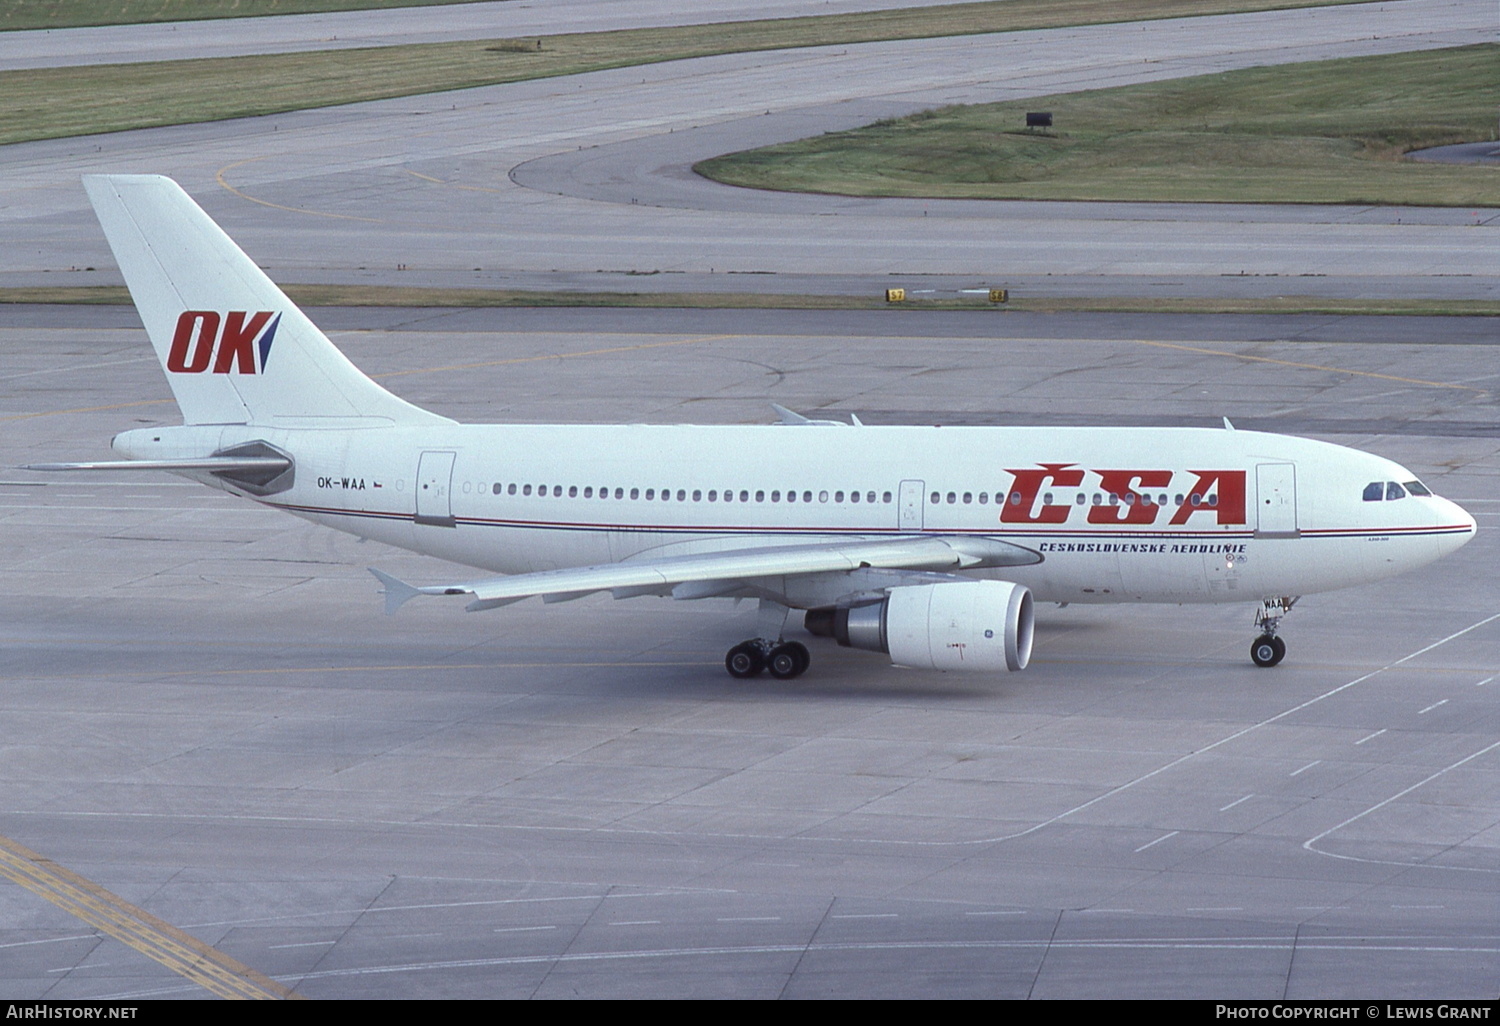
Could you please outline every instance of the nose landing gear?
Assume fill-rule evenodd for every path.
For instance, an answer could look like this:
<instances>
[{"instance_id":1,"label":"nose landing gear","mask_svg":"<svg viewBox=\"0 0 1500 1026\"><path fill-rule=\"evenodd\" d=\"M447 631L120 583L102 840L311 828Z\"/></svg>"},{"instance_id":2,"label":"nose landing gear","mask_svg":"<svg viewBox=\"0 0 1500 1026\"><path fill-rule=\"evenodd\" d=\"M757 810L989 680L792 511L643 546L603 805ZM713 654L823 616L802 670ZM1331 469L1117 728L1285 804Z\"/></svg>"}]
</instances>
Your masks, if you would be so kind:
<instances>
[{"instance_id":1,"label":"nose landing gear","mask_svg":"<svg viewBox=\"0 0 1500 1026\"><path fill-rule=\"evenodd\" d=\"M1258 667L1272 667L1277 665L1285 658L1286 644L1276 633L1280 621L1297 601L1299 597L1277 597L1263 599L1255 623L1262 633L1251 643L1251 659Z\"/></svg>"}]
</instances>

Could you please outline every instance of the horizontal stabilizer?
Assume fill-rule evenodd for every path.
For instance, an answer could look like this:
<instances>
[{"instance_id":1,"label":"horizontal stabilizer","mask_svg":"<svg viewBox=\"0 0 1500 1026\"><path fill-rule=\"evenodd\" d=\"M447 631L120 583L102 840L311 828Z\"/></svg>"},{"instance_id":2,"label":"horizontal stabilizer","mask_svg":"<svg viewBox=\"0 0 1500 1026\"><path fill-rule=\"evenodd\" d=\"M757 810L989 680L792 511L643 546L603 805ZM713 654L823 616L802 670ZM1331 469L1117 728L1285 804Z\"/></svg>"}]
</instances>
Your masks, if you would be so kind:
<instances>
[{"instance_id":1,"label":"horizontal stabilizer","mask_svg":"<svg viewBox=\"0 0 1500 1026\"><path fill-rule=\"evenodd\" d=\"M385 608L386 615L393 615L404 603L421 594L420 590L404 582L393 576L374 568L367 568L384 586L383 593L386 597Z\"/></svg>"},{"instance_id":2,"label":"horizontal stabilizer","mask_svg":"<svg viewBox=\"0 0 1500 1026\"><path fill-rule=\"evenodd\" d=\"M148 470L163 471L230 472L237 471L284 471L292 465L288 458L255 456L251 457L213 457L155 460L117 460L111 461L51 463L24 465L18 469L36 471Z\"/></svg>"}]
</instances>

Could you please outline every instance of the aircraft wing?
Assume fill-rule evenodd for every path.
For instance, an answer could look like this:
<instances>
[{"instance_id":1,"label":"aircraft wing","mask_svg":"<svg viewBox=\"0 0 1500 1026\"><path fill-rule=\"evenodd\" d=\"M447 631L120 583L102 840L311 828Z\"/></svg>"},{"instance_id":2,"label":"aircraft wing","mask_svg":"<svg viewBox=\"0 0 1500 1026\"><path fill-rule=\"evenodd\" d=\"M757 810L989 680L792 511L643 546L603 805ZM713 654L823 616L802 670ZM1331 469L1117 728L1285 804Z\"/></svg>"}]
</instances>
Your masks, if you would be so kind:
<instances>
[{"instance_id":1,"label":"aircraft wing","mask_svg":"<svg viewBox=\"0 0 1500 1026\"><path fill-rule=\"evenodd\" d=\"M467 611L492 609L538 595L548 602L564 601L607 590L619 598L650 594L671 594L680 598L705 597L729 593L758 579L873 569L944 572L990 567L1029 565L1041 561L1037 552L997 539L963 536L919 536L877 539L832 539L825 542L728 549L714 552L652 558L649 553L624 562L506 576L455 584L414 587L371 567L371 571L385 586L387 613L393 613L408 600L419 595L473 595Z\"/></svg>"}]
</instances>

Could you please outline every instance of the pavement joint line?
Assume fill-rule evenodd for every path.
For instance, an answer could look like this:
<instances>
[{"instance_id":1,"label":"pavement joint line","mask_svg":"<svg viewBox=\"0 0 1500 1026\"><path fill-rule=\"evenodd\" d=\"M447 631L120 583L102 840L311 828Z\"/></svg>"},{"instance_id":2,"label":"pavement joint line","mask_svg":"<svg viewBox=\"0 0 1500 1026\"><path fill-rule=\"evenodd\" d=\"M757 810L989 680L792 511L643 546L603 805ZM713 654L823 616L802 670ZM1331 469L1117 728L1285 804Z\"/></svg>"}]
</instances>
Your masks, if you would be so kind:
<instances>
[{"instance_id":1,"label":"pavement joint line","mask_svg":"<svg viewBox=\"0 0 1500 1026\"><path fill-rule=\"evenodd\" d=\"M110 892L99 885L8 838L0 837L0 874L218 996L228 999L301 999L301 995Z\"/></svg>"},{"instance_id":2,"label":"pavement joint line","mask_svg":"<svg viewBox=\"0 0 1500 1026\"><path fill-rule=\"evenodd\" d=\"M370 375L377 380L420 374L462 371L527 363L617 354L645 350L692 345L703 342L720 341L746 337L734 334L714 334L682 339L563 353L554 353L462 364L432 366Z\"/></svg>"},{"instance_id":3,"label":"pavement joint line","mask_svg":"<svg viewBox=\"0 0 1500 1026\"><path fill-rule=\"evenodd\" d=\"M1246 361L1266 363L1303 369L1345 374L1437 388L1461 390L1484 394L1486 390L1469 385L1425 380L1367 371L1360 371L1329 366L1305 363L1239 353L1226 352L1205 348L1161 341L1142 339L1134 339L1138 344L1230 358Z\"/></svg>"}]
</instances>

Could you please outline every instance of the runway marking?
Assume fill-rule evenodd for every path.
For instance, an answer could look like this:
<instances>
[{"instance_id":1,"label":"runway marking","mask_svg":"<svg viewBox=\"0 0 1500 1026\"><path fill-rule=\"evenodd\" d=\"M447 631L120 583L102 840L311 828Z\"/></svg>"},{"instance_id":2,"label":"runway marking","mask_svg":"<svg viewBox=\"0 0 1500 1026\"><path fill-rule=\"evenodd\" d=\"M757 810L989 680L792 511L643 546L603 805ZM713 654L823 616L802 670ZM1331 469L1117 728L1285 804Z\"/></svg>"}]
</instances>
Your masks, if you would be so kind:
<instances>
[{"instance_id":1,"label":"runway marking","mask_svg":"<svg viewBox=\"0 0 1500 1026\"><path fill-rule=\"evenodd\" d=\"M64 409L0 416L0 422L9 422L56 415L64 415L127 409L144 406L168 404L175 404L175 399L158 399L89 407Z\"/></svg>"},{"instance_id":2,"label":"runway marking","mask_svg":"<svg viewBox=\"0 0 1500 1026\"><path fill-rule=\"evenodd\" d=\"M1316 760L1292 772L1289 776L1294 777L1320 764L1324 760Z\"/></svg>"},{"instance_id":3,"label":"runway marking","mask_svg":"<svg viewBox=\"0 0 1500 1026\"><path fill-rule=\"evenodd\" d=\"M509 933L530 932L547 931L556 930L558 927L554 925L546 925L542 926L521 927L503 928L496 928L492 932L501 933Z\"/></svg>"},{"instance_id":4,"label":"runway marking","mask_svg":"<svg viewBox=\"0 0 1500 1026\"><path fill-rule=\"evenodd\" d=\"M1473 624L1376 669L1254 724L1245 727L1100 794L1091 799L1015 833L963 842L929 842L925 841L887 842L915 845L954 843L974 844L999 842L1027 836L1090 808L1207 753L1293 715L1480 628L1500 619L1500 613L1495 613ZM1327 835L1331 830L1312 840L1316 841Z\"/></svg>"},{"instance_id":5,"label":"runway marking","mask_svg":"<svg viewBox=\"0 0 1500 1026\"><path fill-rule=\"evenodd\" d=\"M461 184L444 180L403 168L406 173L420 179L436 184L442 184L446 186L462 190L496 194L503 193L505 190L495 188Z\"/></svg>"},{"instance_id":6,"label":"runway marking","mask_svg":"<svg viewBox=\"0 0 1500 1026\"><path fill-rule=\"evenodd\" d=\"M1175 343L1142 339L1128 340L1144 345L1214 356L1226 357L1251 362L1258 362L1304 369L1331 372L1438 388L1461 390L1484 394L1486 390L1467 385L1418 379L1374 372L1297 362L1282 359L1249 355Z\"/></svg>"},{"instance_id":7,"label":"runway marking","mask_svg":"<svg viewBox=\"0 0 1500 1026\"><path fill-rule=\"evenodd\" d=\"M1439 707L1447 703L1449 700L1445 698L1438 701L1419 711L1417 714L1422 715Z\"/></svg>"},{"instance_id":8,"label":"runway marking","mask_svg":"<svg viewBox=\"0 0 1500 1026\"><path fill-rule=\"evenodd\" d=\"M441 365L370 375L377 380L420 374L460 371L536 362L616 354L670 347L686 346L708 341L717 341L747 337L734 334L718 334L660 342L656 342L564 353L557 353L454 365Z\"/></svg>"},{"instance_id":9,"label":"runway marking","mask_svg":"<svg viewBox=\"0 0 1500 1026\"><path fill-rule=\"evenodd\" d=\"M1478 866L1434 865L1424 861L1409 861L1365 858L1322 850L1315 846L1318 842L1458 768L1500 747L1499 740L1474 753L1443 768L1420 781L1313 837L1304 842L1302 846L1307 851L1332 858L1363 863L1398 866L1428 866L1432 868L1489 873L1498 873L1500 869Z\"/></svg>"},{"instance_id":10,"label":"runway marking","mask_svg":"<svg viewBox=\"0 0 1500 1026\"><path fill-rule=\"evenodd\" d=\"M1248 794L1243 797L1219 809L1220 812L1225 812L1246 801L1253 797L1253 794Z\"/></svg>"},{"instance_id":11,"label":"runway marking","mask_svg":"<svg viewBox=\"0 0 1500 1026\"><path fill-rule=\"evenodd\" d=\"M557 955L533 955L406 963L325 970L304 974L307 980L511 966L617 963L622 961L734 956L780 956L807 953L902 951L1027 951L1057 949L1084 951L1108 950L1171 951L1307 951L1363 953L1474 954L1488 956L1500 955L1500 943L1490 936L1478 936L1466 943L1422 942L1422 938L1311 938L1290 935L1222 938L1134 938L1066 940L1053 938L972 941L812 942L800 944L689 947L616 952L582 952ZM164 995L170 991L157 990L116 996L123 999ZM1120 912L1129 910L1079 910L1083 912Z\"/></svg>"},{"instance_id":12,"label":"runway marking","mask_svg":"<svg viewBox=\"0 0 1500 1026\"><path fill-rule=\"evenodd\" d=\"M1387 732L1387 728L1383 728L1353 743L1356 745L1361 745L1368 741L1373 739Z\"/></svg>"},{"instance_id":13,"label":"runway marking","mask_svg":"<svg viewBox=\"0 0 1500 1026\"><path fill-rule=\"evenodd\" d=\"M1146 844L1134 849L1134 853L1140 853L1179 834L1181 831L1174 830Z\"/></svg>"},{"instance_id":14,"label":"runway marking","mask_svg":"<svg viewBox=\"0 0 1500 1026\"><path fill-rule=\"evenodd\" d=\"M252 162L268 159L269 155L264 155L234 162L219 169L215 174L215 180L222 187L237 197L250 202L271 208L306 215L376 224L387 223L379 219L305 209L288 206L256 198L245 193L228 183L225 176L228 172Z\"/></svg>"},{"instance_id":15,"label":"runway marking","mask_svg":"<svg viewBox=\"0 0 1500 1026\"><path fill-rule=\"evenodd\" d=\"M1493 675L1482 680L1477 682L1475 686L1480 687L1496 679L1497 678Z\"/></svg>"},{"instance_id":16,"label":"runway marking","mask_svg":"<svg viewBox=\"0 0 1500 1026\"><path fill-rule=\"evenodd\" d=\"M666 661L640 662L602 661L596 662L518 662L471 664L449 664L445 663L377 666L333 666L311 667L183 670L158 672L146 670L91 674L20 675L0 677L0 681L30 680L35 681L62 680L84 681L91 680L108 680L124 677L168 678L323 673L409 672L414 671L447 670L535 669L548 667L570 668L632 668L697 667L720 664L722 660L672 662Z\"/></svg>"},{"instance_id":17,"label":"runway marking","mask_svg":"<svg viewBox=\"0 0 1500 1026\"><path fill-rule=\"evenodd\" d=\"M213 993L227 999L302 999L293 991L79 875L9 839L0 836L0 874Z\"/></svg>"}]
</instances>

